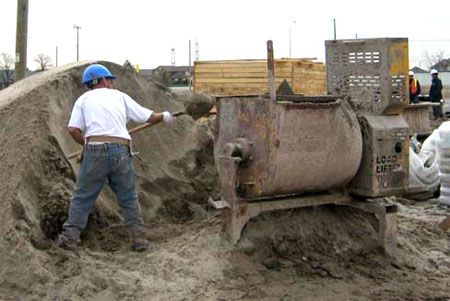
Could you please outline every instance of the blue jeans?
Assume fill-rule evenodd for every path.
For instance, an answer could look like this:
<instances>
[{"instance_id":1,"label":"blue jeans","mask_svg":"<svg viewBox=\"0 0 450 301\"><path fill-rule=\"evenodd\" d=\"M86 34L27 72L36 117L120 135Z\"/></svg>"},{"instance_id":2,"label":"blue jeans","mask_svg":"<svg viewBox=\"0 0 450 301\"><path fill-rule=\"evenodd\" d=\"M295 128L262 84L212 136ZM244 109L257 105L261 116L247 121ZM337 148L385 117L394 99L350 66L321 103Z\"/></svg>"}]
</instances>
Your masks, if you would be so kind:
<instances>
[{"instance_id":1,"label":"blue jeans","mask_svg":"<svg viewBox=\"0 0 450 301\"><path fill-rule=\"evenodd\" d=\"M70 241L79 242L79 237L82 230L86 227L89 214L93 208L95 201L100 193L107 179L111 187L118 199L126 226L130 228L133 232L142 232L143 221L136 191L136 176L134 171L133 160L129 146L112 143L107 144L93 145L87 145L85 149L84 156L79 171L76 186L70 206L69 212L69 216L63 226L63 236Z\"/></svg>"}]
</instances>

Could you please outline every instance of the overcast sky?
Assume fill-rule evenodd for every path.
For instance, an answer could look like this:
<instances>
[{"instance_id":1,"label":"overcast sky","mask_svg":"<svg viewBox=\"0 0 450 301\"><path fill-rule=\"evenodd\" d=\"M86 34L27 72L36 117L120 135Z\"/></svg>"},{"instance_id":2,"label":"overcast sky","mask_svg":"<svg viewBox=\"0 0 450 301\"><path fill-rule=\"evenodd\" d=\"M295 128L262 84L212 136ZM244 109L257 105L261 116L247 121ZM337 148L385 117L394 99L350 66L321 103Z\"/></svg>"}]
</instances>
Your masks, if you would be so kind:
<instances>
[{"instance_id":1,"label":"overcast sky","mask_svg":"<svg viewBox=\"0 0 450 301\"><path fill-rule=\"evenodd\" d=\"M58 66L76 61L76 31L74 24L80 26L80 60L91 59L100 59L122 64L128 59L133 65L139 64L140 68L155 68L160 65L171 65L171 48L175 49L175 65L189 65L189 39L192 44L192 61L195 57L195 41L198 41L199 60L256 59L266 58L266 41L270 39L274 41L274 53L276 58L289 57L289 40L291 40L291 53L293 58L316 57L320 62L325 60L324 40L333 39L333 18L337 19L337 39L388 37L409 37L410 67L422 65L424 51L431 53L444 50L450 58L450 0L418 1L381 0L375 1L340 1L238 0L217 1L213 0L170 1L130 0L29 0L28 41L28 67L33 70L38 66L32 61L36 55L42 53L51 56L54 65L58 46ZM1 0L0 37L0 53L7 53L14 57L16 28L17 0Z\"/></svg>"}]
</instances>

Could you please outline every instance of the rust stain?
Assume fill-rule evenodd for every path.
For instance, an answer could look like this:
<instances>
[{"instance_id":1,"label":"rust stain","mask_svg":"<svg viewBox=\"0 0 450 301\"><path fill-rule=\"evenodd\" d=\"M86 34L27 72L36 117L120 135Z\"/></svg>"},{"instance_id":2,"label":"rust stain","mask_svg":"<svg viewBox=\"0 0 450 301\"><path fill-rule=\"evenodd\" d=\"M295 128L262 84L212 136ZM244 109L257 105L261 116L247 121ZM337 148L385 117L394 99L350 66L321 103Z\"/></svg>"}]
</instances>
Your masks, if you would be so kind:
<instances>
[{"instance_id":1,"label":"rust stain","mask_svg":"<svg viewBox=\"0 0 450 301\"><path fill-rule=\"evenodd\" d=\"M389 48L390 68L390 73L393 74L404 74L404 75L408 74L409 67L408 52L408 44L407 42L403 42L401 43L392 43Z\"/></svg>"}]
</instances>

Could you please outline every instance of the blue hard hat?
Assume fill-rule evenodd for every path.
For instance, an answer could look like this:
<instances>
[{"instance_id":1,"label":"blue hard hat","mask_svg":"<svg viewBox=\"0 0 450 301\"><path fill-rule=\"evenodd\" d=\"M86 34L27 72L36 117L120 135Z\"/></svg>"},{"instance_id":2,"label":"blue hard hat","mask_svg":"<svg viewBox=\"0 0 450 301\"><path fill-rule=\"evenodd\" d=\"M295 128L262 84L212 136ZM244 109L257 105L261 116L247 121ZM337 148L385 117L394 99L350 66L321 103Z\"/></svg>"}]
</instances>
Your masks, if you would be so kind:
<instances>
[{"instance_id":1,"label":"blue hard hat","mask_svg":"<svg viewBox=\"0 0 450 301\"><path fill-rule=\"evenodd\" d=\"M107 78L116 79L116 76L115 76L104 66L100 64L93 64L89 66L84 70L82 80L82 84L86 84L94 80L97 80L103 78Z\"/></svg>"}]
</instances>

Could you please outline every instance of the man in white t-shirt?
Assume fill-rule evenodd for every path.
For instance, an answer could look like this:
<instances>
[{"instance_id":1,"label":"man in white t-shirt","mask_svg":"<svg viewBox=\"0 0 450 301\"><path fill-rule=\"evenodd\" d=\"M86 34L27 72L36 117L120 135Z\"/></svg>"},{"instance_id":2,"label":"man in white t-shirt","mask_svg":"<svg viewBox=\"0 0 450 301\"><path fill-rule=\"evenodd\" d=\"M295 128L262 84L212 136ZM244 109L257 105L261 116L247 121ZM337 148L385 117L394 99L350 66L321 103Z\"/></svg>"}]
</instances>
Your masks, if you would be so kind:
<instances>
[{"instance_id":1,"label":"man in white t-shirt","mask_svg":"<svg viewBox=\"0 0 450 301\"><path fill-rule=\"evenodd\" d=\"M130 146L131 138L126 127L127 121L131 119L136 122L146 122L152 124L156 124L162 121L170 123L175 119L169 112L157 113L141 106L128 95L113 88L113 80L117 78L104 66L99 64L92 64L84 70L82 82L90 89L77 99L74 105L68 127L68 131L75 141L84 147L83 157L79 171L75 190L70 204L69 215L63 226L63 230L58 240L58 246L65 248L74 248L80 241L80 233L86 226L89 214L107 179L119 202L124 220L131 233L133 250L142 251L148 249L148 243L145 237L143 221L141 214L136 187L136 180Z\"/></svg>"}]
</instances>

